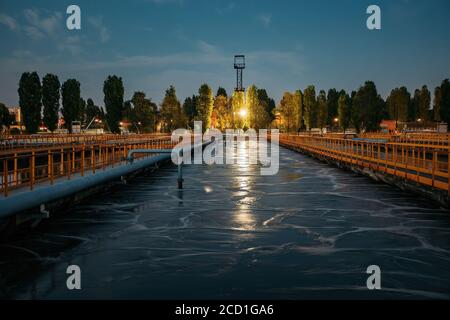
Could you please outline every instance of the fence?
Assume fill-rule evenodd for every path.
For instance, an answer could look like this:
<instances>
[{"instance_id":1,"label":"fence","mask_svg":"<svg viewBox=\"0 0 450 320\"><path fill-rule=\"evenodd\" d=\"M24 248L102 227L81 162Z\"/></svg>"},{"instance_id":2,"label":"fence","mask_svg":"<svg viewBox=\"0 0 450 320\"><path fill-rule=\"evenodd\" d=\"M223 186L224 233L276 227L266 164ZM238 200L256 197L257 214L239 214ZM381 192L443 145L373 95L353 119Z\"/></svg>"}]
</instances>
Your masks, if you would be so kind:
<instances>
[{"instance_id":1,"label":"fence","mask_svg":"<svg viewBox=\"0 0 450 320\"><path fill-rule=\"evenodd\" d=\"M162 134L132 134L128 135L106 134L101 134L97 135L91 134L39 134L37 135L6 135L0 136L0 152L15 149L26 149L40 147L48 147L58 145L83 144L89 144L124 141L140 141L160 137L167 137L170 135Z\"/></svg>"},{"instance_id":2,"label":"fence","mask_svg":"<svg viewBox=\"0 0 450 320\"><path fill-rule=\"evenodd\" d=\"M357 166L392 175L445 191L450 195L450 177L449 173L450 169L450 150L449 146L443 145L423 144L390 142L385 143L373 141L343 139L322 137L287 135L280 135L280 144L286 146L300 149L347 164Z\"/></svg>"},{"instance_id":3,"label":"fence","mask_svg":"<svg viewBox=\"0 0 450 320\"><path fill-rule=\"evenodd\" d=\"M109 167L113 167L126 162L126 158L129 151L133 149L166 149L173 148L173 144L170 137L151 137L147 136L135 137L131 140L119 139L121 140L109 140L104 137L102 141L98 141L92 140L91 143L75 144L76 143L68 144L67 139L61 146L55 145L44 147L32 147L22 150L3 151L0 155L0 180L1 192L6 198L12 190L27 187L31 190L39 183L48 183L53 184L55 180L63 178L70 179L75 175L79 175L83 176L88 173L93 174L98 170L105 170ZM146 157L150 155L140 155L137 157ZM114 139L118 137L114 135Z\"/></svg>"}]
</instances>

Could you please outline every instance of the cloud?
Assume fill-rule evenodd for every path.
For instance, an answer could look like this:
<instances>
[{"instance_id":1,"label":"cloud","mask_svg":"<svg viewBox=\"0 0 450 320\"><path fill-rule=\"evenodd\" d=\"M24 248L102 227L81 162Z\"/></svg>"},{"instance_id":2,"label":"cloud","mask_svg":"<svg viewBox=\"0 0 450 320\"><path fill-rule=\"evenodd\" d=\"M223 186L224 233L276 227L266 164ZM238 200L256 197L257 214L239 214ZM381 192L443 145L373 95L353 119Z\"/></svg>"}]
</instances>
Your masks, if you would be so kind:
<instances>
[{"instance_id":1,"label":"cloud","mask_svg":"<svg viewBox=\"0 0 450 320\"><path fill-rule=\"evenodd\" d=\"M110 39L110 33L106 26L103 23L103 17L90 17L88 20L91 25L96 29L98 30L101 42L104 43L108 42Z\"/></svg>"},{"instance_id":2,"label":"cloud","mask_svg":"<svg viewBox=\"0 0 450 320\"><path fill-rule=\"evenodd\" d=\"M0 14L0 24L2 24L9 28L10 30L14 31L19 29L19 27L15 19L5 14Z\"/></svg>"},{"instance_id":3,"label":"cloud","mask_svg":"<svg viewBox=\"0 0 450 320\"><path fill-rule=\"evenodd\" d=\"M62 14L59 12L55 12L46 17L41 17L40 12L34 9L25 9L24 14L26 22L24 29L26 34L31 38L35 40L41 39L46 36L55 37L58 31L62 30L63 26L62 19Z\"/></svg>"},{"instance_id":4,"label":"cloud","mask_svg":"<svg viewBox=\"0 0 450 320\"><path fill-rule=\"evenodd\" d=\"M217 8L216 7L216 12L220 15L222 15L230 12L233 11L236 6L237 5L233 2L232 2L227 5L228 6Z\"/></svg>"},{"instance_id":5,"label":"cloud","mask_svg":"<svg viewBox=\"0 0 450 320\"><path fill-rule=\"evenodd\" d=\"M163 4L175 4L182 5L184 4L184 0L147 0L150 2L158 5Z\"/></svg>"},{"instance_id":6,"label":"cloud","mask_svg":"<svg viewBox=\"0 0 450 320\"><path fill-rule=\"evenodd\" d=\"M218 52L218 48L215 46L205 41L201 40L199 41L198 42L198 46L201 52L208 53L216 53Z\"/></svg>"},{"instance_id":7,"label":"cloud","mask_svg":"<svg viewBox=\"0 0 450 320\"><path fill-rule=\"evenodd\" d=\"M272 15L270 14L261 14L258 16L258 20L263 24L263 26L267 28L270 27L272 19Z\"/></svg>"},{"instance_id":8,"label":"cloud","mask_svg":"<svg viewBox=\"0 0 450 320\"><path fill-rule=\"evenodd\" d=\"M70 53L74 56L81 54L82 50L81 42L81 38L78 36L68 36L62 41L58 44L58 50L63 51L69 52Z\"/></svg>"}]
</instances>

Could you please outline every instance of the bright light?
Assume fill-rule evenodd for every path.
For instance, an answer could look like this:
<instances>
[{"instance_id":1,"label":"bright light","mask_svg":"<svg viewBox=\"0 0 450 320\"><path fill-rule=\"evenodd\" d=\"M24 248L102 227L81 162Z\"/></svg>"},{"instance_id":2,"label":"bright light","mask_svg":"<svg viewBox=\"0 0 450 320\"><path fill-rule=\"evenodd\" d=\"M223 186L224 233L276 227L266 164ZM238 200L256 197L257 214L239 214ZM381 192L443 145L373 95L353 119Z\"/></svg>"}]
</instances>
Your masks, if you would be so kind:
<instances>
[{"instance_id":1,"label":"bright light","mask_svg":"<svg viewBox=\"0 0 450 320\"><path fill-rule=\"evenodd\" d=\"M340 120L338 118L334 118L334 122L336 122L336 123Z\"/></svg>"},{"instance_id":2,"label":"bright light","mask_svg":"<svg viewBox=\"0 0 450 320\"><path fill-rule=\"evenodd\" d=\"M245 118L247 115L247 110L246 109L242 109L241 111L240 109L239 115L243 118Z\"/></svg>"}]
</instances>

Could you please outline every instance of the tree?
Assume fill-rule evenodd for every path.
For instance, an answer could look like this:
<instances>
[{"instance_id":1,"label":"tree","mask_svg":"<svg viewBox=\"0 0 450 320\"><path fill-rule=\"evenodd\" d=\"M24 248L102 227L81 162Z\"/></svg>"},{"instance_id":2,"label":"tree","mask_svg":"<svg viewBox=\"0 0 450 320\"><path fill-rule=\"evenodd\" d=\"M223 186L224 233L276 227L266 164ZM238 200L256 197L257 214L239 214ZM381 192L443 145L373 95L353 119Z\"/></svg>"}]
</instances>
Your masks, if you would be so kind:
<instances>
[{"instance_id":1,"label":"tree","mask_svg":"<svg viewBox=\"0 0 450 320\"><path fill-rule=\"evenodd\" d=\"M199 93L196 107L198 115L194 119L202 122L202 127L204 131L210 128L212 111L213 110L214 100L211 88L207 84L203 84L199 89Z\"/></svg>"},{"instance_id":2,"label":"tree","mask_svg":"<svg viewBox=\"0 0 450 320\"><path fill-rule=\"evenodd\" d=\"M81 123L83 126L87 125L86 121L88 121L87 118L86 114L86 110L87 106L86 105L86 101L82 98L80 98L79 108L78 112L78 116L77 118Z\"/></svg>"},{"instance_id":3,"label":"tree","mask_svg":"<svg viewBox=\"0 0 450 320\"><path fill-rule=\"evenodd\" d=\"M280 113L282 122L287 133L288 132L296 131L299 127L300 108L300 104L298 99L299 97L289 92L285 92L278 106L278 110Z\"/></svg>"},{"instance_id":4,"label":"tree","mask_svg":"<svg viewBox=\"0 0 450 320\"><path fill-rule=\"evenodd\" d=\"M295 108L297 113L297 117L296 128L297 130L305 128L304 127L304 119L303 121L304 115L303 96L302 91L300 90L296 90L293 96Z\"/></svg>"},{"instance_id":5,"label":"tree","mask_svg":"<svg viewBox=\"0 0 450 320\"><path fill-rule=\"evenodd\" d=\"M217 92L216 97L221 96L225 97L226 98L228 97L227 94L226 90L224 88L220 87L219 87Z\"/></svg>"},{"instance_id":6,"label":"tree","mask_svg":"<svg viewBox=\"0 0 450 320\"><path fill-rule=\"evenodd\" d=\"M349 127L351 119L350 117L351 101L350 97L343 89L340 93L338 101L338 119L340 128L345 132L348 127Z\"/></svg>"},{"instance_id":7,"label":"tree","mask_svg":"<svg viewBox=\"0 0 450 320\"><path fill-rule=\"evenodd\" d=\"M392 90L390 95L387 99L387 104L390 118L396 121L396 123L400 121L401 122L406 122L408 119L408 108L411 104L410 99L411 101L411 96L406 87L402 87L400 88L396 88Z\"/></svg>"},{"instance_id":8,"label":"tree","mask_svg":"<svg viewBox=\"0 0 450 320\"><path fill-rule=\"evenodd\" d=\"M112 75L114 76L108 76L104 83L103 89L104 95L104 102L107 114L106 117L109 128L112 133L120 133L120 129L119 124L121 120L124 108L124 88L122 78Z\"/></svg>"},{"instance_id":9,"label":"tree","mask_svg":"<svg viewBox=\"0 0 450 320\"><path fill-rule=\"evenodd\" d=\"M99 120L105 120L104 110L94 104L93 100L90 97L88 100L87 98L86 109L86 121L88 124L95 118Z\"/></svg>"},{"instance_id":10,"label":"tree","mask_svg":"<svg viewBox=\"0 0 450 320\"><path fill-rule=\"evenodd\" d=\"M222 94L216 96L215 100L214 101L214 105L212 117L213 118L215 119L216 125L220 130L224 130L228 128L231 128L231 116L228 103L228 99L227 99L226 95L222 95L223 91Z\"/></svg>"},{"instance_id":11,"label":"tree","mask_svg":"<svg viewBox=\"0 0 450 320\"><path fill-rule=\"evenodd\" d=\"M197 115L196 105L197 101L197 96L194 95L191 97L186 98L183 104L182 108L183 112L187 119L188 125L193 128L193 123L194 119Z\"/></svg>"},{"instance_id":12,"label":"tree","mask_svg":"<svg viewBox=\"0 0 450 320\"><path fill-rule=\"evenodd\" d=\"M141 92L135 92L131 101L134 107L132 111L131 121L133 129L137 129L138 132L143 131L148 133L152 133L156 130L155 125L156 121L157 105L150 100L152 99L147 99L145 93Z\"/></svg>"},{"instance_id":13,"label":"tree","mask_svg":"<svg viewBox=\"0 0 450 320\"><path fill-rule=\"evenodd\" d=\"M381 97L378 93L375 84L371 81L367 81L356 93L354 98L352 102L352 112L355 112L356 119L354 125L357 130L363 129L366 131L374 131L378 130L383 114L384 102Z\"/></svg>"},{"instance_id":14,"label":"tree","mask_svg":"<svg viewBox=\"0 0 450 320\"><path fill-rule=\"evenodd\" d=\"M64 118L65 127L68 129L69 133L72 133L72 122L78 120L80 115L80 83L75 79L70 79L63 83L61 90L62 100L62 109L61 111Z\"/></svg>"},{"instance_id":15,"label":"tree","mask_svg":"<svg viewBox=\"0 0 450 320\"><path fill-rule=\"evenodd\" d=\"M264 89L259 89L257 90L258 94L258 98L261 104L265 107L266 113L269 117L268 121L271 123L275 118L274 111L276 107L275 101L271 98L268 95L266 90Z\"/></svg>"},{"instance_id":16,"label":"tree","mask_svg":"<svg viewBox=\"0 0 450 320\"><path fill-rule=\"evenodd\" d=\"M350 106L349 110L350 116L350 122L353 126L355 128L356 132L360 132L361 128L361 114L359 109L357 108L356 103L356 97L357 93L356 91L352 91L350 97Z\"/></svg>"},{"instance_id":17,"label":"tree","mask_svg":"<svg viewBox=\"0 0 450 320\"><path fill-rule=\"evenodd\" d=\"M325 90L321 90L318 97L317 102L317 112L318 110L317 117L317 124L320 129L326 128L328 119L327 104L327 98Z\"/></svg>"},{"instance_id":18,"label":"tree","mask_svg":"<svg viewBox=\"0 0 450 320\"><path fill-rule=\"evenodd\" d=\"M59 80L57 76L52 74L47 74L42 81L42 93L43 115L43 121L48 130L52 132L57 128L58 120L59 116L58 116L60 105L60 84Z\"/></svg>"},{"instance_id":19,"label":"tree","mask_svg":"<svg viewBox=\"0 0 450 320\"><path fill-rule=\"evenodd\" d=\"M42 90L40 80L38 74L35 72L29 73L27 72L22 74L19 84L18 95L19 93L19 103L21 110L24 125L29 133L36 133L39 129L41 118L41 108Z\"/></svg>"},{"instance_id":20,"label":"tree","mask_svg":"<svg viewBox=\"0 0 450 320\"><path fill-rule=\"evenodd\" d=\"M307 131L316 126L317 121L316 114L316 104L317 106L315 88L313 85L307 87L304 91L303 97L304 111L304 119Z\"/></svg>"},{"instance_id":21,"label":"tree","mask_svg":"<svg viewBox=\"0 0 450 320\"><path fill-rule=\"evenodd\" d=\"M429 91L426 85L424 85L421 90L420 92L418 110L418 117L423 121L427 121L429 118L429 112L431 101L431 96Z\"/></svg>"},{"instance_id":22,"label":"tree","mask_svg":"<svg viewBox=\"0 0 450 320\"><path fill-rule=\"evenodd\" d=\"M410 101L408 112L408 120L411 122L415 122L419 117L419 113L418 113L420 101L420 92L422 92L418 89L416 89L413 96Z\"/></svg>"},{"instance_id":23,"label":"tree","mask_svg":"<svg viewBox=\"0 0 450 320\"><path fill-rule=\"evenodd\" d=\"M241 111L244 107L244 93L239 91L234 91L232 96L230 100L233 128L236 129L240 129L247 125L246 124L245 119L240 116Z\"/></svg>"},{"instance_id":24,"label":"tree","mask_svg":"<svg viewBox=\"0 0 450 320\"><path fill-rule=\"evenodd\" d=\"M341 94L337 92L337 90L333 88L328 91L327 98L327 115L328 113L327 120L327 124L332 126L334 121L334 119L338 117L338 102L340 95Z\"/></svg>"},{"instance_id":25,"label":"tree","mask_svg":"<svg viewBox=\"0 0 450 320\"><path fill-rule=\"evenodd\" d=\"M433 111L433 115L434 121L439 122L441 121L441 115L440 115L442 96L441 89L440 87L436 87L434 92Z\"/></svg>"},{"instance_id":26,"label":"tree","mask_svg":"<svg viewBox=\"0 0 450 320\"><path fill-rule=\"evenodd\" d=\"M449 124L450 124L450 84L449 79L445 79L442 83L440 87L441 95L440 116L441 120Z\"/></svg>"},{"instance_id":27,"label":"tree","mask_svg":"<svg viewBox=\"0 0 450 320\"><path fill-rule=\"evenodd\" d=\"M8 128L14 122L14 118L11 114L6 106L2 103L0 103L0 133L3 126L4 126Z\"/></svg>"},{"instance_id":28,"label":"tree","mask_svg":"<svg viewBox=\"0 0 450 320\"><path fill-rule=\"evenodd\" d=\"M160 112L163 123L163 130L167 132L171 132L174 130L185 126L186 119L183 114L181 110L181 105L176 95L176 91L174 87L170 86L167 90L161 106L161 110Z\"/></svg>"},{"instance_id":29,"label":"tree","mask_svg":"<svg viewBox=\"0 0 450 320\"><path fill-rule=\"evenodd\" d=\"M259 99L258 89L254 84L248 88L247 93L247 97L246 102L249 113L248 120L249 127L258 130L258 129L267 128L270 122L271 122L271 118L267 112L268 107L266 105L267 102Z\"/></svg>"}]
</instances>

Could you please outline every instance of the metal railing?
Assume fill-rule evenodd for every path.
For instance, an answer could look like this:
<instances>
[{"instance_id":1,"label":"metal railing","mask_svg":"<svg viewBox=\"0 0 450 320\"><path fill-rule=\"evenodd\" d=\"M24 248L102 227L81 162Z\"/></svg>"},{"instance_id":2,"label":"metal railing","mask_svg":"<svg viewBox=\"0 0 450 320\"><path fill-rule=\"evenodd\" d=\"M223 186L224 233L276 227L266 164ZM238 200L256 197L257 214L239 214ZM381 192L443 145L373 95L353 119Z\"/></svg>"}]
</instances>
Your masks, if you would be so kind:
<instances>
[{"instance_id":1,"label":"metal railing","mask_svg":"<svg viewBox=\"0 0 450 320\"><path fill-rule=\"evenodd\" d=\"M450 194L450 147L445 145L431 145L416 143L382 142L321 137L290 135L282 134L280 137L280 145L301 149L311 153L335 160L342 163L357 166L392 175L421 184L446 191Z\"/></svg>"},{"instance_id":2,"label":"metal railing","mask_svg":"<svg viewBox=\"0 0 450 320\"><path fill-rule=\"evenodd\" d=\"M83 144L89 144L124 141L140 141L152 138L162 138L170 136L166 134L131 134L127 135L109 134L97 134L99 135L91 134L39 134L37 135L0 135L0 152L19 149L26 149L40 147L48 147L58 145Z\"/></svg>"},{"instance_id":3,"label":"metal railing","mask_svg":"<svg viewBox=\"0 0 450 320\"><path fill-rule=\"evenodd\" d=\"M174 146L170 136L158 137L145 135L138 137L132 136L132 139L111 140L106 138L102 141L93 141L89 143L77 143L57 145L42 147L32 147L22 150L15 149L0 153L0 182L1 192L6 198L11 191L22 188L27 188L31 191L38 183L46 183L53 184L56 179L70 179L75 175L95 174L96 171L126 163L126 158L130 150L137 149L170 149ZM136 158L148 157L148 154L139 154Z\"/></svg>"},{"instance_id":4,"label":"metal railing","mask_svg":"<svg viewBox=\"0 0 450 320\"><path fill-rule=\"evenodd\" d=\"M401 133L397 134L379 133L364 133L357 136L362 138L375 139L383 139L388 140L392 142L407 143L444 146L450 146L450 134L440 133Z\"/></svg>"}]
</instances>

